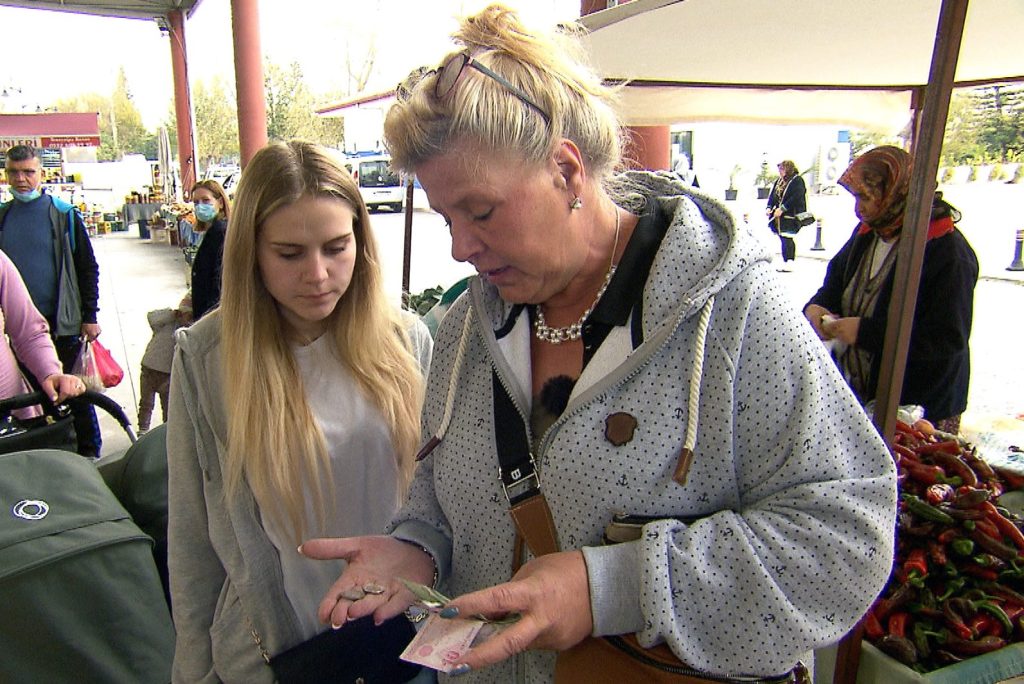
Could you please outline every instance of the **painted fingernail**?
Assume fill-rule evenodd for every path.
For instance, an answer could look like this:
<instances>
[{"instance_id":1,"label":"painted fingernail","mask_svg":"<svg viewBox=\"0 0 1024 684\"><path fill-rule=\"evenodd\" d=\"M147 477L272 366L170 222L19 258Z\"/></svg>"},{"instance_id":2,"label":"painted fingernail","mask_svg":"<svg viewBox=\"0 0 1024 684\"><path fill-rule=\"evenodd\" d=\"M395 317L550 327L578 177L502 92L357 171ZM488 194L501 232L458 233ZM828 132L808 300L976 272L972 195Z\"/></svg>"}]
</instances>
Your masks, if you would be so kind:
<instances>
[{"instance_id":1,"label":"painted fingernail","mask_svg":"<svg viewBox=\"0 0 1024 684\"><path fill-rule=\"evenodd\" d=\"M299 545L296 550L299 555L303 555L302 546L303 545Z\"/></svg>"},{"instance_id":2,"label":"painted fingernail","mask_svg":"<svg viewBox=\"0 0 1024 684\"><path fill-rule=\"evenodd\" d=\"M336 624L332 622L331 624L331 628L334 630L336 630L340 629L342 625L340 624Z\"/></svg>"},{"instance_id":3,"label":"painted fingernail","mask_svg":"<svg viewBox=\"0 0 1024 684\"><path fill-rule=\"evenodd\" d=\"M463 663L456 666L449 671L448 675L455 677L462 675L470 671L471 667L467 663Z\"/></svg>"},{"instance_id":4,"label":"painted fingernail","mask_svg":"<svg viewBox=\"0 0 1024 684\"><path fill-rule=\"evenodd\" d=\"M439 614L441 618L449 619L457 617L459 614L459 609L453 606L449 606L441 610Z\"/></svg>"}]
</instances>

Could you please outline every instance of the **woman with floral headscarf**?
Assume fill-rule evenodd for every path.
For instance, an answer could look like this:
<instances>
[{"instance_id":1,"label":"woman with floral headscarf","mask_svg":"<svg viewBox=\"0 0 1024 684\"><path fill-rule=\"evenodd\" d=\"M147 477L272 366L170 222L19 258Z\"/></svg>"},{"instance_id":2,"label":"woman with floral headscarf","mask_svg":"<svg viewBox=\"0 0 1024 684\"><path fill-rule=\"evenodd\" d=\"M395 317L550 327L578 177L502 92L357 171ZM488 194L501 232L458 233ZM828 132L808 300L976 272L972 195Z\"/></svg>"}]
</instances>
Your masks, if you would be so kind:
<instances>
[{"instance_id":1,"label":"woman with floral headscarf","mask_svg":"<svg viewBox=\"0 0 1024 684\"><path fill-rule=\"evenodd\" d=\"M822 340L837 340L832 354L861 402L875 398L890 301L893 293L895 267L911 173L911 156L893 145L874 148L855 160L838 180L855 198L855 212L860 222L852 236L829 263L824 284L804 308L804 313ZM967 400L970 370L968 342L972 323L973 297L979 269L975 253L955 224L961 214L936 192L932 209L900 403L923 406L926 417L942 429L956 434Z\"/></svg>"}]
</instances>

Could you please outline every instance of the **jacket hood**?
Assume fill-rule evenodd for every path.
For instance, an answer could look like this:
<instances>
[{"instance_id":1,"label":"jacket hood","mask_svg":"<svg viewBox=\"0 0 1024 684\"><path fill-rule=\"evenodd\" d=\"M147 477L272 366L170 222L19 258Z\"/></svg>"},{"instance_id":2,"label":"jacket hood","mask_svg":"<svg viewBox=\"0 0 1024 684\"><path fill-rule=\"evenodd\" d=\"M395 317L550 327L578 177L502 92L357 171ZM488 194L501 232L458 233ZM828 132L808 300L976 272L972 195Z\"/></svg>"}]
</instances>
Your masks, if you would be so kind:
<instances>
[{"instance_id":1,"label":"jacket hood","mask_svg":"<svg viewBox=\"0 0 1024 684\"><path fill-rule=\"evenodd\" d=\"M618 177L613 192L616 202L633 213L641 214L650 201L656 202L671 219L660 250L654 262L648 283L648 290L673 295L645 302L645 314L657 320L673 314L679 304L692 310L699 308L742 271L758 261L770 262L771 256L766 248L752 233L748 225L737 221L731 210L721 202L698 189L682 183L666 172L629 171ZM657 301L665 302L660 309Z\"/></svg>"}]
</instances>

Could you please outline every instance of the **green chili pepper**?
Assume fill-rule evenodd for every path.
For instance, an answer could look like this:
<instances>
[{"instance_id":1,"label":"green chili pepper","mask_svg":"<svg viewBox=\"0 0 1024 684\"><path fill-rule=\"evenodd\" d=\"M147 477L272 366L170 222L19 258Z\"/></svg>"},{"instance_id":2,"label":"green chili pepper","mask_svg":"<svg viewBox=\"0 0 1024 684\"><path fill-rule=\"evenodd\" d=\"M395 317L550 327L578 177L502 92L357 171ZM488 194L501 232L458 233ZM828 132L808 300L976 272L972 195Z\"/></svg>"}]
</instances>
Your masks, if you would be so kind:
<instances>
[{"instance_id":1,"label":"green chili pepper","mask_svg":"<svg viewBox=\"0 0 1024 684\"><path fill-rule=\"evenodd\" d=\"M954 518L923 500L909 493L904 493L899 496L905 504L907 510L924 519L945 524L954 524Z\"/></svg>"},{"instance_id":2,"label":"green chili pepper","mask_svg":"<svg viewBox=\"0 0 1024 684\"><path fill-rule=\"evenodd\" d=\"M959 538L954 540L950 543L950 547L956 555L964 556L968 556L972 554L974 549L974 542L969 539L963 538Z\"/></svg>"},{"instance_id":3,"label":"green chili pepper","mask_svg":"<svg viewBox=\"0 0 1024 684\"><path fill-rule=\"evenodd\" d=\"M1010 635L1014 632L1013 625L1006 613L999 605L989 601L981 601L976 603L976 609L984 611L992 615L1003 627L1005 634Z\"/></svg>"}]
</instances>

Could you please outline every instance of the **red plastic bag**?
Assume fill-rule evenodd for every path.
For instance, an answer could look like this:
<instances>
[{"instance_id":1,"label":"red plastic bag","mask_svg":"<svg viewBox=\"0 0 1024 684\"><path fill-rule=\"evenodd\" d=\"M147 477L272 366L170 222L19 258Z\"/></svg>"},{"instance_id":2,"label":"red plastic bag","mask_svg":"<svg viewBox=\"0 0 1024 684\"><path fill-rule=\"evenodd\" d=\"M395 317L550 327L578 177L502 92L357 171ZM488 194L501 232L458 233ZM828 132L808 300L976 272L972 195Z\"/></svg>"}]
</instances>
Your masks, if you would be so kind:
<instances>
[{"instance_id":1,"label":"red plastic bag","mask_svg":"<svg viewBox=\"0 0 1024 684\"><path fill-rule=\"evenodd\" d=\"M109 351L96 340L88 344L92 347L92 352L95 364L102 383L104 387L109 388L113 387L119 384L123 378L124 372L117 362L113 358Z\"/></svg>"},{"instance_id":2,"label":"red plastic bag","mask_svg":"<svg viewBox=\"0 0 1024 684\"><path fill-rule=\"evenodd\" d=\"M92 348L92 352L95 364L102 383L104 387L109 388L116 386L123 380L124 372L114 359L108 350L97 341L99 340L94 340L89 344Z\"/></svg>"}]
</instances>

